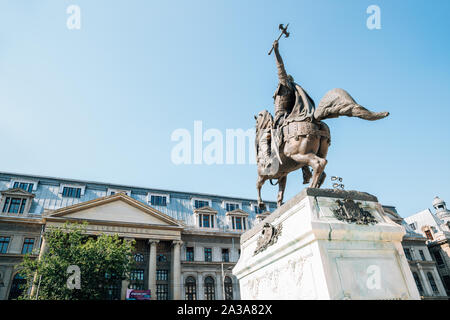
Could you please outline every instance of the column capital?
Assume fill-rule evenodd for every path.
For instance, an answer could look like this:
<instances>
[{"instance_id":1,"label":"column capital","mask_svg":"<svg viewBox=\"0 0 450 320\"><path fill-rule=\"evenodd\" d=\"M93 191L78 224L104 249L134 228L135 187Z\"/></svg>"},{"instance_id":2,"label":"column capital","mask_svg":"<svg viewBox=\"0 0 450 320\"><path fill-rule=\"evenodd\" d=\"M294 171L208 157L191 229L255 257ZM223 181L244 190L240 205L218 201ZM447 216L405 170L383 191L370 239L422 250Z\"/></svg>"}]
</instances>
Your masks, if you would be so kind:
<instances>
[{"instance_id":1,"label":"column capital","mask_svg":"<svg viewBox=\"0 0 450 320\"><path fill-rule=\"evenodd\" d=\"M175 246L181 246L183 243L183 241L179 240L173 240L172 245Z\"/></svg>"},{"instance_id":2,"label":"column capital","mask_svg":"<svg viewBox=\"0 0 450 320\"><path fill-rule=\"evenodd\" d=\"M160 240L154 239L148 239L148 243L151 245L152 244L157 244L161 241Z\"/></svg>"}]
</instances>

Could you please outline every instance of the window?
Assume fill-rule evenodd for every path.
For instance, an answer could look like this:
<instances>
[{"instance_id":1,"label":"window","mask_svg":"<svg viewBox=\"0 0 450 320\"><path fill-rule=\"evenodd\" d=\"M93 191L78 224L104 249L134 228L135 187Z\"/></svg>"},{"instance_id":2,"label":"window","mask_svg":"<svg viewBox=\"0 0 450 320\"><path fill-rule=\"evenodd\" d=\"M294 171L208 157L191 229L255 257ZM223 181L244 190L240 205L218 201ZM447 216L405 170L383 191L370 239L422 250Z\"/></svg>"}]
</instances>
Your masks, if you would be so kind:
<instances>
[{"instance_id":1,"label":"window","mask_svg":"<svg viewBox=\"0 0 450 320\"><path fill-rule=\"evenodd\" d=\"M204 285L204 290L205 300L215 300L215 288L214 279L211 277L209 276L205 278Z\"/></svg>"},{"instance_id":2,"label":"window","mask_svg":"<svg viewBox=\"0 0 450 320\"><path fill-rule=\"evenodd\" d=\"M405 255L407 259L411 261L413 260L411 254L411 252L409 248L404 248Z\"/></svg>"},{"instance_id":3,"label":"window","mask_svg":"<svg viewBox=\"0 0 450 320\"><path fill-rule=\"evenodd\" d=\"M450 276L446 275L441 278L443 278L443 282L448 292L449 290L450 292Z\"/></svg>"},{"instance_id":4,"label":"window","mask_svg":"<svg viewBox=\"0 0 450 320\"><path fill-rule=\"evenodd\" d=\"M140 253L136 253L135 255L134 253L134 260L137 262L144 262L144 255Z\"/></svg>"},{"instance_id":5,"label":"window","mask_svg":"<svg viewBox=\"0 0 450 320\"><path fill-rule=\"evenodd\" d=\"M212 249L210 248L204 248L204 254L206 263L207 262L211 262L212 260Z\"/></svg>"},{"instance_id":6,"label":"window","mask_svg":"<svg viewBox=\"0 0 450 320\"><path fill-rule=\"evenodd\" d=\"M441 255L439 251L435 251L434 253L433 251L433 254L437 263L438 266L443 266L444 264L444 262Z\"/></svg>"},{"instance_id":7,"label":"window","mask_svg":"<svg viewBox=\"0 0 450 320\"><path fill-rule=\"evenodd\" d=\"M157 261L160 262L167 262L167 257L163 254L159 254L157 258Z\"/></svg>"},{"instance_id":8,"label":"window","mask_svg":"<svg viewBox=\"0 0 450 320\"><path fill-rule=\"evenodd\" d=\"M24 241L22 251L21 253L23 254L27 254L32 252L35 240L32 238L26 238Z\"/></svg>"},{"instance_id":9,"label":"window","mask_svg":"<svg viewBox=\"0 0 450 320\"><path fill-rule=\"evenodd\" d=\"M156 280L163 281L167 281L168 279L168 270L157 270L156 275Z\"/></svg>"},{"instance_id":10,"label":"window","mask_svg":"<svg viewBox=\"0 0 450 320\"><path fill-rule=\"evenodd\" d=\"M10 237L8 237L0 236L0 253L7 253L8 245L9 247Z\"/></svg>"},{"instance_id":11,"label":"window","mask_svg":"<svg viewBox=\"0 0 450 320\"><path fill-rule=\"evenodd\" d=\"M190 276L186 278L185 285L185 300L196 300L196 281L194 277Z\"/></svg>"},{"instance_id":12,"label":"window","mask_svg":"<svg viewBox=\"0 0 450 320\"><path fill-rule=\"evenodd\" d=\"M225 203L225 208L227 212L232 211L233 211L240 208L239 204L237 203L227 203L229 202Z\"/></svg>"},{"instance_id":13,"label":"window","mask_svg":"<svg viewBox=\"0 0 450 320\"><path fill-rule=\"evenodd\" d=\"M423 250L419 250L419 253L421 257L422 261L426 261L426 260Z\"/></svg>"},{"instance_id":14,"label":"window","mask_svg":"<svg viewBox=\"0 0 450 320\"><path fill-rule=\"evenodd\" d=\"M246 219L245 217L235 216L231 216L232 225L232 229L235 230L246 230Z\"/></svg>"},{"instance_id":15,"label":"window","mask_svg":"<svg viewBox=\"0 0 450 320\"><path fill-rule=\"evenodd\" d=\"M438 289L435 281L433 276L431 272L427 272L427 276L430 284L432 288L434 294L439 294L439 290Z\"/></svg>"},{"instance_id":16,"label":"window","mask_svg":"<svg viewBox=\"0 0 450 320\"><path fill-rule=\"evenodd\" d=\"M24 190L30 193L33 191L34 184L32 183L14 182L13 188L19 188Z\"/></svg>"},{"instance_id":17,"label":"window","mask_svg":"<svg viewBox=\"0 0 450 320\"><path fill-rule=\"evenodd\" d=\"M136 270L132 270L130 274L130 283L129 287L130 289L143 290L144 288L144 270L142 269L134 269Z\"/></svg>"},{"instance_id":18,"label":"window","mask_svg":"<svg viewBox=\"0 0 450 320\"><path fill-rule=\"evenodd\" d=\"M194 261L194 248L192 247L187 247L186 250L186 261Z\"/></svg>"},{"instance_id":19,"label":"window","mask_svg":"<svg viewBox=\"0 0 450 320\"><path fill-rule=\"evenodd\" d=\"M8 298L8 300L14 300L21 296L25 288L26 284L26 279L19 274L16 274L12 282L10 292Z\"/></svg>"},{"instance_id":20,"label":"window","mask_svg":"<svg viewBox=\"0 0 450 320\"><path fill-rule=\"evenodd\" d=\"M151 204L157 206L166 206L167 204L167 198L166 196L152 195L151 196Z\"/></svg>"},{"instance_id":21,"label":"window","mask_svg":"<svg viewBox=\"0 0 450 320\"><path fill-rule=\"evenodd\" d=\"M412 230L416 230L416 226L415 223L412 223L408 225L410 226Z\"/></svg>"},{"instance_id":22,"label":"window","mask_svg":"<svg viewBox=\"0 0 450 320\"><path fill-rule=\"evenodd\" d=\"M26 201L26 199L22 198L14 198L6 197L2 212L7 213L24 213L25 209Z\"/></svg>"},{"instance_id":23,"label":"window","mask_svg":"<svg viewBox=\"0 0 450 320\"><path fill-rule=\"evenodd\" d=\"M425 234L427 239L429 240L433 240L433 238L432 234L430 230L425 230Z\"/></svg>"},{"instance_id":24,"label":"window","mask_svg":"<svg viewBox=\"0 0 450 320\"><path fill-rule=\"evenodd\" d=\"M63 187L63 189L62 196L66 197L79 198L81 197L81 188L71 187Z\"/></svg>"},{"instance_id":25,"label":"window","mask_svg":"<svg viewBox=\"0 0 450 320\"><path fill-rule=\"evenodd\" d=\"M114 274L110 275L112 274L105 273L105 279L110 279L109 284L106 285L105 290L105 299L108 300L120 300L121 298L121 286L122 288L121 280L117 278L118 277Z\"/></svg>"},{"instance_id":26,"label":"window","mask_svg":"<svg viewBox=\"0 0 450 320\"><path fill-rule=\"evenodd\" d=\"M416 285L421 296L422 295L423 297L424 293L424 292L422 284L418 275L416 272L413 272L413 276L416 283Z\"/></svg>"},{"instance_id":27,"label":"window","mask_svg":"<svg viewBox=\"0 0 450 320\"><path fill-rule=\"evenodd\" d=\"M206 228L214 228L214 215L204 214L200 214L198 215L199 219L199 227Z\"/></svg>"},{"instance_id":28,"label":"window","mask_svg":"<svg viewBox=\"0 0 450 320\"><path fill-rule=\"evenodd\" d=\"M254 210L255 214L260 214L264 212L263 208L262 210L258 205L253 205Z\"/></svg>"},{"instance_id":29,"label":"window","mask_svg":"<svg viewBox=\"0 0 450 320\"><path fill-rule=\"evenodd\" d=\"M209 206L209 201L207 200L201 200L195 199L194 202L194 208L197 209L207 206Z\"/></svg>"},{"instance_id":30,"label":"window","mask_svg":"<svg viewBox=\"0 0 450 320\"><path fill-rule=\"evenodd\" d=\"M225 300L233 300L233 286L232 281L230 277L226 276L224 280L224 286L225 296Z\"/></svg>"},{"instance_id":31,"label":"window","mask_svg":"<svg viewBox=\"0 0 450 320\"><path fill-rule=\"evenodd\" d=\"M157 284L156 289L156 294L157 300L168 300L168 284Z\"/></svg>"},{"instance_id":32,"label":"window","mask_svg":"<svg viewBox=\"0 0 450 320\"><path fill-rule=\"evenodd\" d=\"M228 248L224 248L223 250L222 248L222 261L225 262L229 262L229 250Z\"/></svg>"}]
</instances>

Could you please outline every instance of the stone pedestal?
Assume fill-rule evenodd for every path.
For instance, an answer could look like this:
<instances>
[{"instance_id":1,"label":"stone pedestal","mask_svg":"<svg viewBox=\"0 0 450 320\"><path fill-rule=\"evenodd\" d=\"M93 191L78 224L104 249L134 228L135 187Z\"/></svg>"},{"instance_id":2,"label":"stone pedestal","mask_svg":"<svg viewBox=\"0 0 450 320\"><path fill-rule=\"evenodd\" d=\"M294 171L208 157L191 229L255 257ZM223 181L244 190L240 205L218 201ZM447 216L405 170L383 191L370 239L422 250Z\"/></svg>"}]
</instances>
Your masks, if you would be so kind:
<instances>
[{"instance_id":1,"label":"stone pedestal","mask_svg":"<svg viewBox=\"0 0 450 320\"><path fill-rule=\"evenodd\" d=\"M383 210L376 197L363 192L306 188L241 237L241 257L232 272L239 280L242 299L410 299L421 299L400 242L405 232L403 227L395 223L383 214Z\"/></svg>"}]
</instances>

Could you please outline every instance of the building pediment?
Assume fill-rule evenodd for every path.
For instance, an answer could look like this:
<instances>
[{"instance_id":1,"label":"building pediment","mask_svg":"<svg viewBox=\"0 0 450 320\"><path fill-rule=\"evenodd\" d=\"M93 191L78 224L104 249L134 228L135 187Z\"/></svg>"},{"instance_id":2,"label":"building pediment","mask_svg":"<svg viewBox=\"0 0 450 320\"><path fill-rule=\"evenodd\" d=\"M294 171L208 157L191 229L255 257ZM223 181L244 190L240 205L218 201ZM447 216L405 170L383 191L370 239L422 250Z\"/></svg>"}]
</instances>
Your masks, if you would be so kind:
<instances>
[{"instance_id":1,"label":"building pediment","mask_svg":"<svg viewBox=\"0 0 450 320\"><path fill-rule=\"evenodd\" d=\"M119 193L113 195L62 208L49 213L45 218L47 220L80 220L95 223L122 224L130 225L128 224L165 227L172 228L182 228L183 226L178 221L167 215L145 204L130 197L124 193Z\"/></svg>"},{"instance_id":2,"label":"building pediment","mask_svg":"<svg viewBox=\"0 0 450 320\"><path fill-rule=\"evenodd\" d=\"M237 209L230 211L226 213L226 215L230 215L243 216L249 216L247 215L249 214L241 209Z\"/></svg>"},{"instance_id":3,"label":"building pediment","mask_svg":"<svg viewBox=\"0 0 450 320\"><path fill-rule=\"evenodd\" d=\"M194 209L194 213L199 214L197 213L206 214L216 214L219 212L208 206L206 206L196 209Z\"/></svg>"},{"instance_id":4,"label":"building pediment","mask_svg":"<svg viewBox=\"0 0 450 320\"><path fill-rule=\"evenodd\" d=\"M11 188L0 192L1 195L4 196L8 196L27 197L35 197L35 195L20 188Z\"/></svg>"}]
</instances>

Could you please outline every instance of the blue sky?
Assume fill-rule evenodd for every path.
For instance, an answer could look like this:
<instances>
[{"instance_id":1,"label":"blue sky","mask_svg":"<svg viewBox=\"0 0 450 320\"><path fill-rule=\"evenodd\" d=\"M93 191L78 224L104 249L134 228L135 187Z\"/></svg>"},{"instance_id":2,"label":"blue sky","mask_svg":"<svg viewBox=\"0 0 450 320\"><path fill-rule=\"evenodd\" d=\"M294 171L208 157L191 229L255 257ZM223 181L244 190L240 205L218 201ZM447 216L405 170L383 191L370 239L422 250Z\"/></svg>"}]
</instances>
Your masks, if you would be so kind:
<instances>
[{"instance_id":1,"label":"blue sky","mask_svg":"<svg viewBox=\"0 0 450 320\"><path fill-rule=\"evenodd\" d=\"M326 173L343 177L346 189L365 191L377 196L382 203L396 206L403 217L429 207L436 194L450 202L449 140L450 92L450 34L450 1L383 1L379 0L309 1L218 0L214 1L88 1L84 0L56 1L8 0L0 3L0 134L3 140L0 171L54 176L142 186L255 198L256 165L173 165L170 155L175 143L170 138L173 131L181 127L193 131L194 120L203 120L203 129L254 128L253 115L264 109L273 110L272 96L277 84L276 72L273 56L267 55L280 23L290 23L291 38L280 40L280 47L287 69L318 103L327 90L337 87L344 88L361 104L373 110L392 112L389 118L376 122L345 118L327 120L332 136ZM81 30L68 30L66 8L73 3L81 8ZM368 30L366 8L374 3L381 8L381 30ZM302 190L301 175L298 171L288 177L286 199ZM263 199L274 200L278 189L267 184L263 188ZM332 186L329 179L324 187Z\"/></svg>"}]
</instances>

